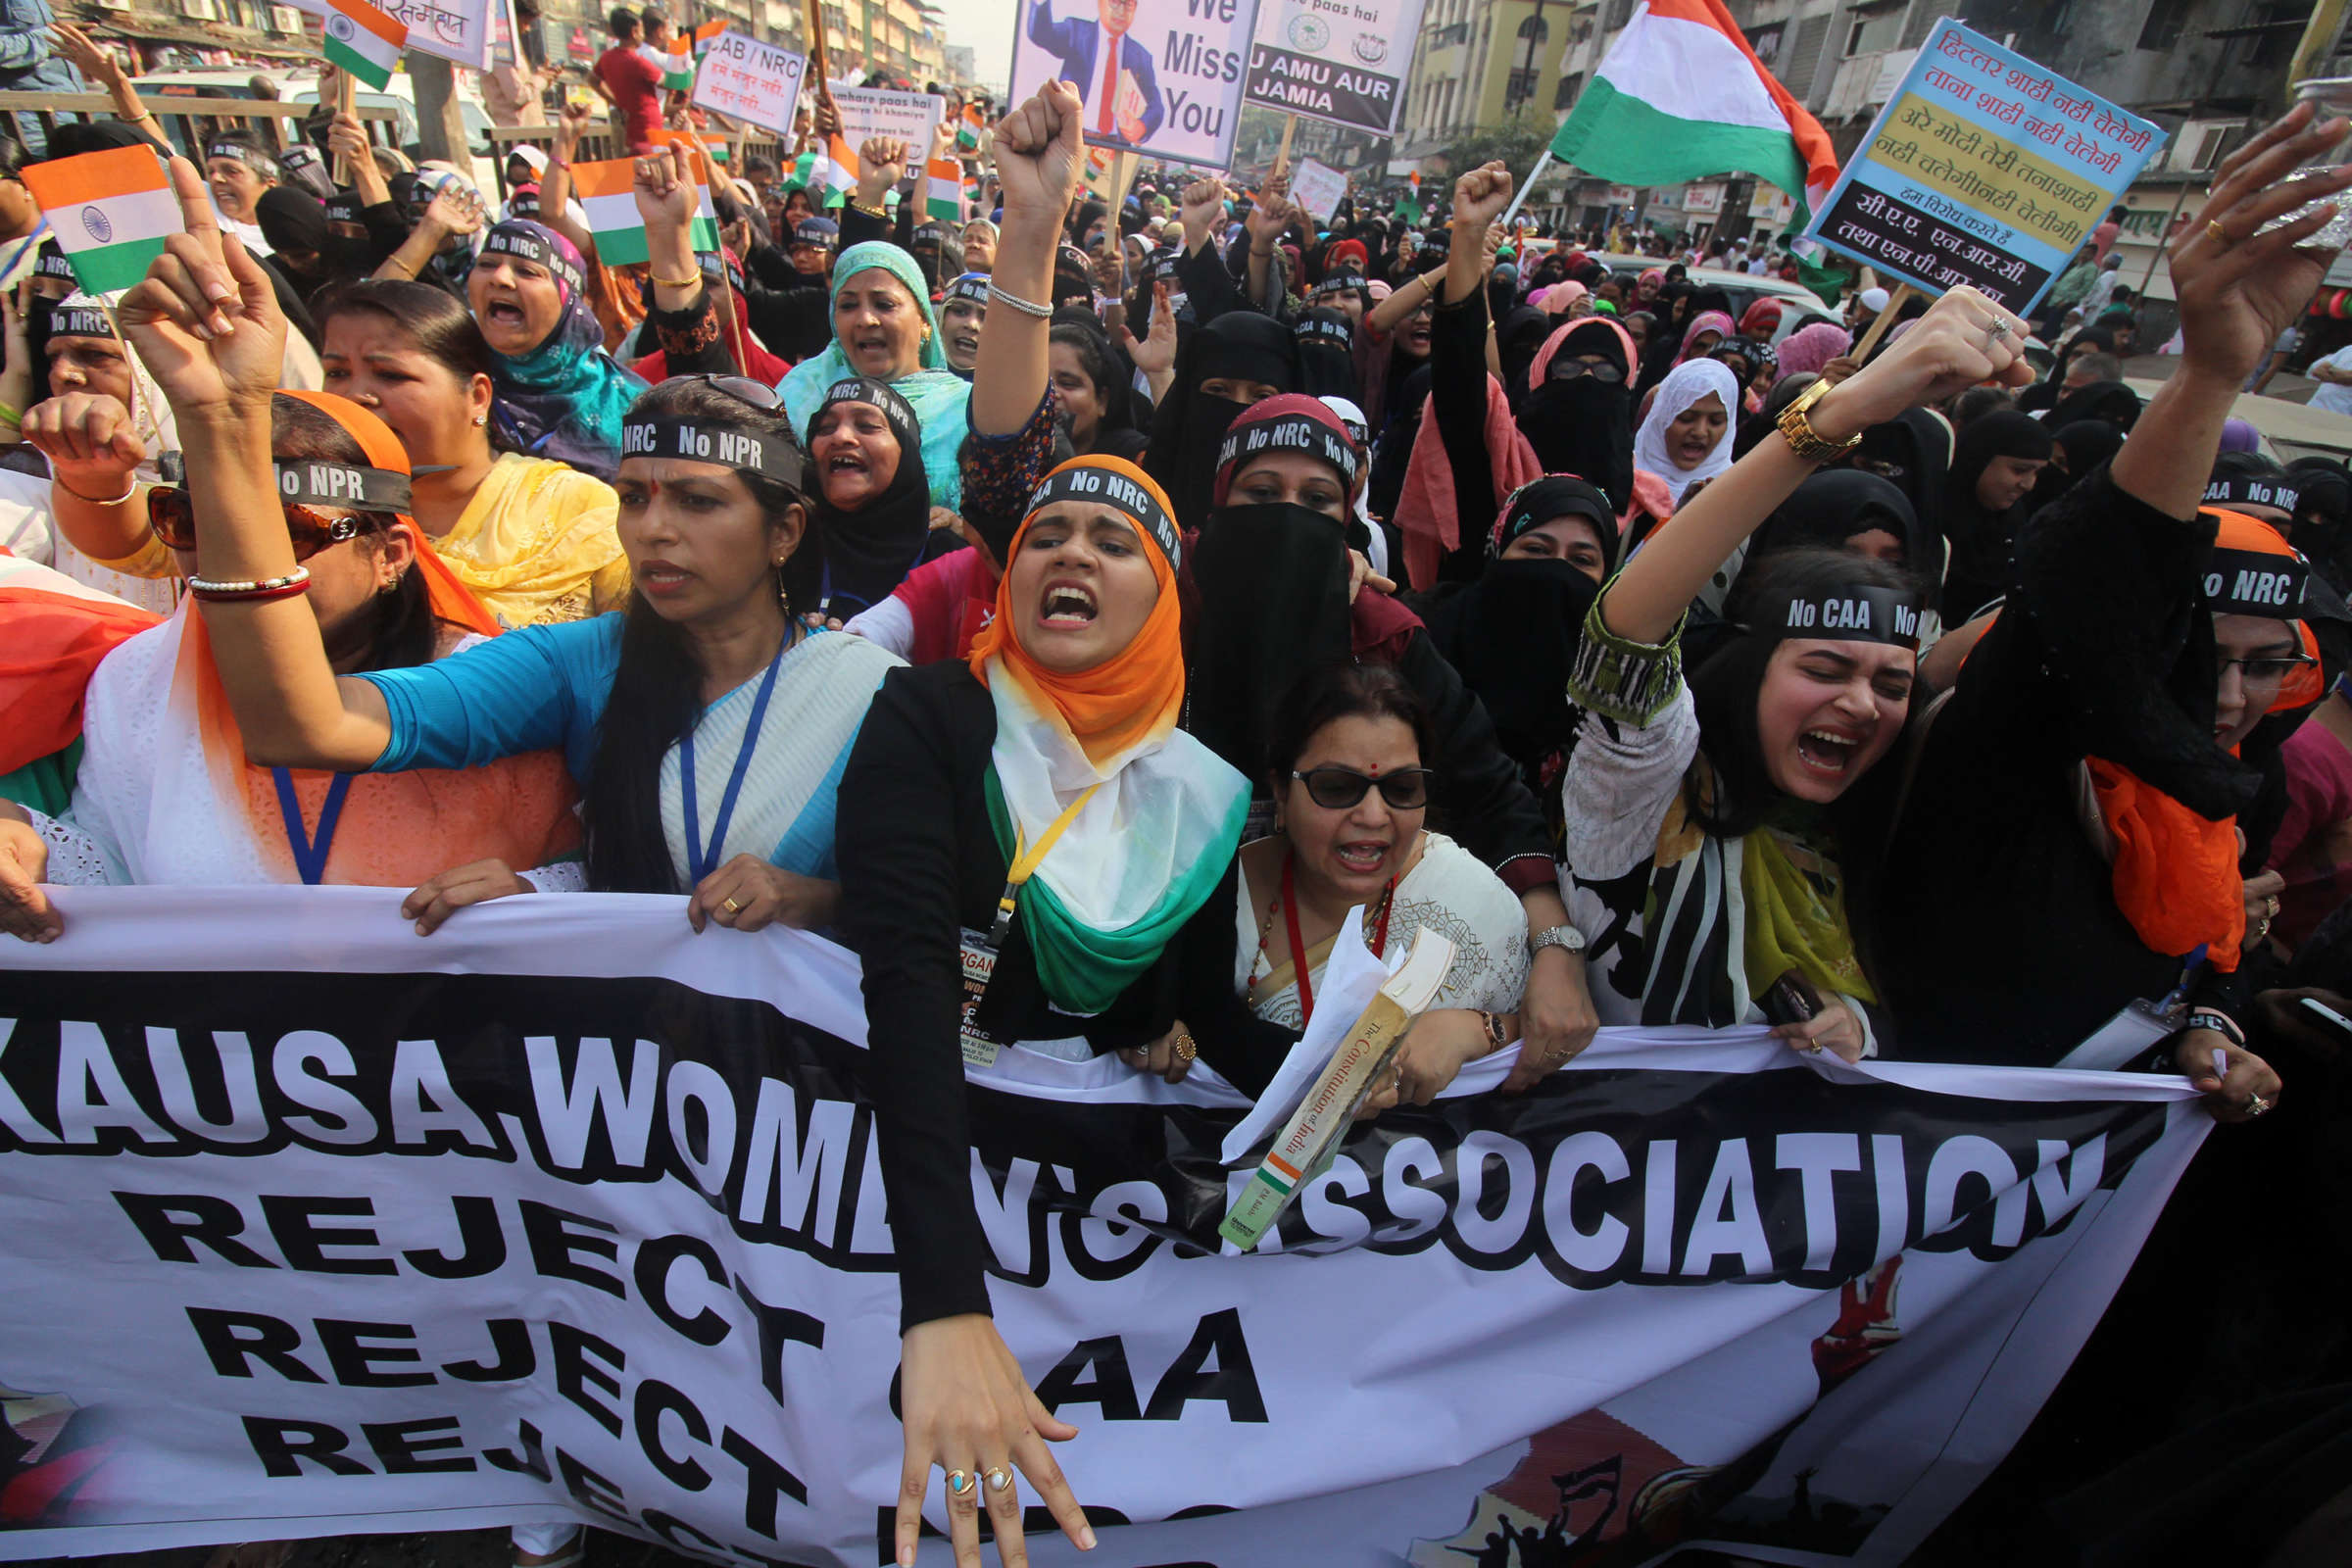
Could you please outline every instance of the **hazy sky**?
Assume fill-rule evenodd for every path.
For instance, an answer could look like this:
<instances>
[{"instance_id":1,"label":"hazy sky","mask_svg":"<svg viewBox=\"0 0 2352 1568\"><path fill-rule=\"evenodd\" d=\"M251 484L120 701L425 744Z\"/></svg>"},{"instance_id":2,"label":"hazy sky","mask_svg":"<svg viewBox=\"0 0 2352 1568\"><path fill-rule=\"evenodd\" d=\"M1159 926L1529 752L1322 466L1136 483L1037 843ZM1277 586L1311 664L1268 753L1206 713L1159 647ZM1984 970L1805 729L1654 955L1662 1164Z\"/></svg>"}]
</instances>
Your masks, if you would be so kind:
<instances>
[{"instance_id":1,"label":"hazy sky","mask_svg":"<svg viewBox=\"0 0 2352 1568\"><path fill-rule=\"evenodd\" d=\"M1029 0L933 0L947 18L948 42L975 49L979 79L1000 89L1004 87L1012 50L1014 25Z\"/></svg>"}]
</instances>

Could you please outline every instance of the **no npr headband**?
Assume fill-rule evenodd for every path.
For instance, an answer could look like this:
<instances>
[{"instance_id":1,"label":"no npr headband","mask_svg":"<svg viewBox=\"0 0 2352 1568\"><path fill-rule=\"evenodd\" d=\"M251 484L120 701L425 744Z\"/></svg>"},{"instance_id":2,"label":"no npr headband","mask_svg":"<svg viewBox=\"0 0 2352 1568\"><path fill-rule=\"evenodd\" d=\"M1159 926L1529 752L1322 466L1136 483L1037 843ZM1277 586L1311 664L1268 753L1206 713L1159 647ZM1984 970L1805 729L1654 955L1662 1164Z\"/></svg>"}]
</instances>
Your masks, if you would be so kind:
<instances>
[{"instance_id":1,"label":"no npr headband","mask_svg":"<svg viewBox=\"0 0 2352 1568\"><path fill-rule=\"evenodd\" d=\"M1046 478L1032 495L1026 513L1032 516L1044 508L1066 501L1104 505L1127 514L1159 547L1173 571L1181 567L1181 542L1173 517L1144 486L1110 468L1079 463L1059 468Z\"/></svg>"},{"instance_id":2,"label":"no npr headband","mask_svg":"<svg viewBox=\"0 0 2352 1568\"><path fill-rule=\"evenodd\" d=\"M365 512L406 514L413 513L411 476L390 470L328 461L280 459L273 466L282 502L339 507Z\"/></svg>"},{"instance_id":3,"label":"no npr headband","mask_svg":"<svg viewBox=\"0 0 2352 1568\"><path fill-rule=\"evenodd\" d=\"M751 432L737 427L662 417L627 420L622 427L621 457L672 458L713 464L760 475L798 491L803 488L806 466L801 449L786 436Z\"/></svg>"}]
</instances>

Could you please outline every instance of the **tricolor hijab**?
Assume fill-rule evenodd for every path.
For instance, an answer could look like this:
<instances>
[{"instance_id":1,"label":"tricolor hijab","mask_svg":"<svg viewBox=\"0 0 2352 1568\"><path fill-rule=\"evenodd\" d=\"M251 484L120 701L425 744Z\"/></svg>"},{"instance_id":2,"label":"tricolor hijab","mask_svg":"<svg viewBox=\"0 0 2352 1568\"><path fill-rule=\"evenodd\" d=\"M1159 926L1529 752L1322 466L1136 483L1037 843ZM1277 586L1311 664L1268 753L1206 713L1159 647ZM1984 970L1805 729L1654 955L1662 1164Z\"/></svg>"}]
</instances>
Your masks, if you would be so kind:
<instances>
[{"instance_id":1,"label":"tricolor hijab","mask_svg":"<svg viewBox=\"0 0 2352 1568\"><path fill-rule=\"evenodd\" d=\"M972 647L969 666L990 691L998 719L986 795L998 842L1009 864L1064 825L1018 897L1018 914L1035 956L1040 984L1055 1006L1075 1014L1099 1013L1151 965L1218 883L1239 843L1249 805L1249 781L1176 725L1186 695L1177 584L1179 546L1172 509L1155 482L1123 459L1096 456L1064 463L1046 476L1008 549L994 619ZM1157 597L1144 625L1127 647L1093 668L1066 672L1044 668L1021 647L1012 597L1012 565L1043 510L1062 504L1109 509L1133 522L1157 584Z\"/></svg>"},{"instance_id":2,"label":"tricolor hijab","mask_svg":"<svg viewBox=\"0 0 2352 1568\"><path fill-rule=\"evenodd\" d=\"M2111 887L2118 906L2146 947L2159 954L2184 956L2202 947L2216 969L2231 973L2239 964L2245 920L2235 817L2207 818L2117 763L2094 758L2086 763L2113 849ZM2275 528L2241 513L2208 510L2201 514L2217 520L2217 535L2199 587L2202 612L2278 619L2291 625L2303 654L2317 651L2305 619L2315 614L2343 619L2343 603ZM2311 706L2325 693L2316 666L2306 666L2283 681L2268 711L2275 713Z\"/></svg>"}]
</instances>

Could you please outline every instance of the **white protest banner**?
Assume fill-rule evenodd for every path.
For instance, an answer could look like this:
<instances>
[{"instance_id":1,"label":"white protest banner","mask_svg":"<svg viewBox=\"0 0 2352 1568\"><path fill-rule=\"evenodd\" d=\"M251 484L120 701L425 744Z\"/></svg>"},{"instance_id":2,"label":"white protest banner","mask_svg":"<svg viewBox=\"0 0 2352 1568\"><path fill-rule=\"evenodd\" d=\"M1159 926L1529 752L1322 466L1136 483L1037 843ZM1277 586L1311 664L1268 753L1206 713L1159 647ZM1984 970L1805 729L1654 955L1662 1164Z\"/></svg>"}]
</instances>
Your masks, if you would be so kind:
<instances>
[{"instance_id":1,"label":"white protest banner","mask_svg":"<svg viewBox=\"0 0 2352 1568\"><path fill-rule=\"evenodd\" d=\"M869 137L891 137L906 142L911 163L920 164L928 155L934 134L945 114L945 99L935 94L867 88L835 83L829 89L843 127L842 133L853 151L858 150Z\"/></svg>"},{"instance_id":2,"label":"white protest banner","mask_svg":"<svg viewBox=\"0 0 2352 1568\"><path fill-rule=\"evenodd\" d=\"M1425 0L1262 0L1244 83L1247 101L1325 122L1387 136L1397 127Z\"/></svg>"},{"instance_id":3,"label":"white protest banner","mask_svg":"<svg viewBox=\"0 0 2352 1568\"><path fill-rule=\"evenodd\" d=\"M1052 78L1072 81L1081 92L1085 141L1091 146L1140 153L1144 158L1219 169L1230 169L1246 60L1259 0L1015 0L1017 28L1010 72L1010 101L1018 103Z\"/></svg>"},{"instance_id":4,"label":"white protest banner","mask_svg":"<svg viewBox=\"0 0 2352 1568\"><path fill-rule=\"evenodd\" d=\"M790 136L807 63L805 55L761 42L730 28L718 35L703 55L697 67L691 103Z\"/></svg>"},{"instance_id":5,"label":"white protest banner","mask_svg":"<svg viewBox=\"0 0 2352 1568\"><path fill-rule=\"evenodd\" d=\"M0 1560L246 1541L580 1519L717 1562L873 1564L899 1487L899 1287L883 1195L855 959L807 933L690 932L681 899L575 894L497 901L418 940L389 888L59 888L60 941L0 948L0 1491L28 1504L0 1528ZM1247 1174L1216 1154L1247 1102L1205 1066L1175 1087L1105 1057L1071 1063L1016 1047L967 1076L973 1202L989 1249L994 1319L1044 1402L1084 1428L1054 1452L1115 1563L1462 1564L1495 1529L1558 1531L1599 1561L1643 1561L1686 1543L1785 1563L1895 1565L2011 1446L2084 1339L2210 1121L2176 1076L1806 1059L1752 1030L1611 1031L1525 1095L1495 1096L1509 1054L1472 1065L1444 1099L1359 1126L1250 1254L1219 1244L1215 1226ZM1039 1568L1089 1562L1056 1537L1022 1484Z\"/></svg>"},{"instance_id":6,"label":"white protest banner","mask_svg":"<svg viewBox=\"0 0 2352 1568\"><path fill-rule=\"evenodd\" d=\"M1348 176L1311 159L1301 159L1290 170L1290 198L1319 221L1329 221L1348 189Z\"/></svg>"},{"instance_id":7,"label":"white protest banner","mask_svg":"<svg viewBox=\"0 0 2352 1568\"><path fill-rule=\"evenodd\" d=\"M1967 283L2022 316L2031 312L2063 267L2164 142L2164 129L1946 18L1930 34L1813 220L1805 237L1873 266L1881 275L1937 294Z\"/></svg>"},{"instance_id":8,"label":"white protest banner","mask_svg":"<svg viewBox=\"0 0 2352 1568\"><path fill-rule=\"evenodd\" d=\"M494 0L381 0L380 9L409 27L408 50L433 55L473 70L488 70L494 62L494 31L491 16Z\"/></svg>"}]
</instances>

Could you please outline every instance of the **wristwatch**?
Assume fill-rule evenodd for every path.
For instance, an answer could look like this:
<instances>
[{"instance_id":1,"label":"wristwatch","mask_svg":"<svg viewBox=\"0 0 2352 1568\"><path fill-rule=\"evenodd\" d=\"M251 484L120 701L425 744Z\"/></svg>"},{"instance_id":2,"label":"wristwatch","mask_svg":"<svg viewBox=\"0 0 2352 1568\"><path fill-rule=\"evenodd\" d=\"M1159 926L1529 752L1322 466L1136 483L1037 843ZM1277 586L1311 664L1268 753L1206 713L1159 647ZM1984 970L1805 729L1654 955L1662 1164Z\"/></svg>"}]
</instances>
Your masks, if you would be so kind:
<instances>
[{"instance_id":1,"label":"wristwatch","mask_svg":"<svg viewBox=\"0 0 2352 1568\"><path fill-rule=\"evenodd\" d=\"M1587 946L1586 937L1574 926L1562 924L1531 935L1528 945L1531 956L1547 948L1560 948L1573 955L1581 954Z\"/></svg>"},{"instance_id":2,"label":"wristwatch","mask_svg":"<svg viewBox=\"0 0 2352 1568\"><path fill-rule=\"evenodd\" d=\"M1780 416L1777 427L1796 457L1803 461L1816 464L1832 462L1853 451L1862 439L1859 432L1841 441L1829 440L1815 432L1806 414L1833 386L1827 380L1817 380L1800 394Z\"/></svg>"}]
</instances>

